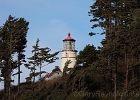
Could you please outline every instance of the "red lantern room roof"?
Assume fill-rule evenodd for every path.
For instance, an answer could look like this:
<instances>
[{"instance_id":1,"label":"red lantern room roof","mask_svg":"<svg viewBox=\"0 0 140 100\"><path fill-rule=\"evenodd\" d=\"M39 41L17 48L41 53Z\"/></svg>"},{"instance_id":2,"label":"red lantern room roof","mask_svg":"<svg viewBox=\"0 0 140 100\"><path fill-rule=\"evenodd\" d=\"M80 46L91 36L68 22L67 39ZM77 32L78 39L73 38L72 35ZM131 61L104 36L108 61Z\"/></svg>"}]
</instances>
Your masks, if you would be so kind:
<instances>
[{"instance_id":1,"label":"red lantern room roof","mask_svg":"<svg viewBox=\"0 0 140 100\"><path fill-rule=\"evenodd\" d=\"M69 31L68 35L69 36L62 41L74 41L76 40L71 37L70 38L70 33Z\"/></svg>"}]
</instances>

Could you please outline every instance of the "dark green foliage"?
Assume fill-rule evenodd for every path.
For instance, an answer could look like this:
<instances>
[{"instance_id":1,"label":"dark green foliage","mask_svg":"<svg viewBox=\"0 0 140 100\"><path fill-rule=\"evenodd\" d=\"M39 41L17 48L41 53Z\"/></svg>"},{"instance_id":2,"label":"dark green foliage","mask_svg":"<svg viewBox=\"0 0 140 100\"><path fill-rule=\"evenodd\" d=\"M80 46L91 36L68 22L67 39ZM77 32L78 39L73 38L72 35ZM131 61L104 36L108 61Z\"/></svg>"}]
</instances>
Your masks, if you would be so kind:
<instances>
[{"instance_id":1,"label":"dark green foliage","mask_svg":"<svg viewBox=\"0 0 140 100\"><path fill-rule=\"evenodd\" d=\"M47 88L49 82L45 82L46 86L44 86L40 89L37 89L40 87L36 87L35 91L27 90L27 86L28 87L28 89L31 84L21 84L22 92L20 93L24 94L24 96L22 95L17 96L18 98L18 100L58 100L56 99L63 100L90 100L94 99L97 100L101 100L105 98L101 96L100 93L104 93L104 88L106 88L106 84L110 85L104 81L103 78L104 77L99 74L101 70L93 66L85 67L78 66L76 67L80 67L80 69L75 69L75 68L71 70L71 74L70 72L67 76L62 77L61 79L57 81ZM109 97L106 97L106 99L109 99ZM110 92L109 89L108 92Z\"/></svg>"},{"instance_id":2,"label":"dark green foliage","mask_svg":"<svg viewBox=\"0 0 140 100\"><path fill-rule=\"evenodd\" d=\"M27 41L26 40L26 34L28 30L28 26L29 22L25 22L27 21L23 18L18 18L12 17L10 14L7 20L1 28L0 26L0 49L1 47L0 52L0 62L2 66L3 64L2 73L2 77L4 77L4 92L5 98L3 99L8 100L10 100L10 90L11 80L12 82L11 78L12 72L15 68L20 67L21 60L20 62L20 60L24 58L23 54L22 54L24 51L25 46ZM17 52L19 55L19 51L21 53L22 57L17 61L14 60L13 57ZM19 72L18 74L20 74L20 69Z\"/></svg>"},{"instance_id":3,"label":"dark green foliage","mask_svg":"<svg viewBox=\"0 0 140 100\"><path fill-rule=\"evenodd\" d=\"M101 43L103 47L99 47L97 51L93 45L87 45L84 49L80 51L77 57L77 64L72 70L67 67L71 61L67 61L64 68L63 73L63 77L56 78L50 81L44 82L43 79L36 82L32 81L25 83L21 84L20 91L21 95L14 95L17 90L17 87L12 87L12 98L16 98L18 100L139 100L140 98L140 45L140 34L139 36L140 30L140 9L139 0L96 0L94 4L92 5L90 10L89 15L92 16L91 22L94 22L92 28L102 27L103 32L99 34L105 34L105 39L103 39ZM33 46L34 50L33 49L34 55L29 58L29 63L25 64L32 72L30 75L29 80L30 80L40 74L44 71L36 72L37 67L42 68L42 63L45 62L49 63L53 63L55 59L51 59L58 53L49 54L50 48L39 48L38 44L39 40L37 40L36 46ZM55 68L51 72L60 71L60 68ZM90 36L98 34L91 31ZM14 52L14 48L10 48L12 54ZM4 91L0 91L0 97L3 98L1 94ZM15 62L12 62L11 66L15 65ZM83 62L83 66L79 65ZM6 62L2 62L3 65Z\"/></svg>"},{"instance_id":4,"label":"dark green foliage","mask_svg":"<svg viewBox=\"0 0 140 100\"><path fill-rule=\"evenodd\" d=\"M105 39L101 42L103 46L100 49L99 61L95 63L97 67L102 69L101 73L104 77L104 78L106 81L111 83L110 87L112 87L115 95L114 96L114 100L118 99L117 96L117 91L120 91L126 93L130 93L132 85L130 87L131 82L136 82L135 79L138 81L136 76L138 76L135 74L139 74L139 68L138 70L139 63L139 40L140 38L138 34L139 34L139 16L138 18L139 12L139 5L138 0L96 0L96 1L91 7L89 14L94 17L90 20L96 24L93 24L92 28L100 27L104 29ZM129 97L121 97L121 99L129 99ZM137 67L134 67L134 65L138 65ZM90 33L90 35L94 35L92 34ZM136 83L139 84L139 83L140 82ZM108 80L105 79L110 79Z\"/></svg>"},{"instance_id":5,"label":"dark green foliage","mask_svg":"<svg viewBox=\"0 0 140 100\"><path fill-rule=\"evenodd\" d=\"M67 60L65 63L65 65L63 69L63 75L65 75L69 72L71 68L68 68L68 67L71 62L71 60Z\"/></svg>"},{"instance_id":6,"label":"dark green foliage","mask_svg":"<svg viewBox=\"0 0 140 100\"><path fill-rule=\"evenodd\" d=\"M17 23L19 27L17 28L20 29L16 32L19 33L16 35L19 35L18 40L18 41L15 48L16 48L17 52L17 62L18 72L14 74L13 75L13 76L18 74L18 89L19 91L20 83L20 74L23 72L21 71L20 70L21 65L25 62L25 55L23 53L26 51L24 49L26 48L26 44L27 42L26 38L28 29L28 26L29 22L26 22L24 18L20 18L18 23Z\"/></svg>"},{"instance_id":7,"label":"dark green foliage","mask_svg":"<svg viewBox=\"0 0 140 100\"><path fill-rule=\"evenodd\" d=\"M77 64L85 63L88 64L92 64L92 63L97 61L98 59L98 53L99 53L97 49L96 51L96 47L95 49L94 45L92 45L88 44L88 46L87 44L85 48L84 46L84 49L80 51L78 55L77 54L77 58L76 61L77 59Z\"/></svg>"}]
</instances>

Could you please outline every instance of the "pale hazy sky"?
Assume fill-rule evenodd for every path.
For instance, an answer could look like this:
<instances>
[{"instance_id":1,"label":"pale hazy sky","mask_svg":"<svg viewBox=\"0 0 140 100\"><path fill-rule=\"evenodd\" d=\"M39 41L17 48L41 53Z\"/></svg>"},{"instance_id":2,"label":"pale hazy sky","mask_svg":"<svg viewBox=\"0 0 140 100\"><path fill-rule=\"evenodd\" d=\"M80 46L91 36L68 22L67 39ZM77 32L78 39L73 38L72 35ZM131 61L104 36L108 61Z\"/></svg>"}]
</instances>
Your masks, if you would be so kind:
<instances>
[{"instance_id":1,"label":"pale hazy sky","mask_svg":"<svg viewBox=\"0 0 140 100\"><path fill-rule=\"evenodd\" d=\"M52 49L52 53L63 49L62 40L67 37L68 32L70 32L72 38L76 39L76 48L78 51L83 50L84 47L88 44L92 44L96 46L100 46L100 43L103 38L103 36L95 36L91 37L87 34L92 31L100 32L102 30L100 29L92 30L90 26L94 23L90 23L91 16L88 16L88 11L90 10L90 6L94 3L94 0L1 0L0 3L0 26L2 26L5 22L9 15L16 16L14 17L18 18L22 17L26 19L26 21L29 21L29 29L27 35L27 39L28 41L26 51L26 58L32 56L31 49L32 51L32 46L36 44L36 39L39 38L40 42L39 43L40 47L48 47ZM61 53L58 55L60 59L54 63L47 66L42 69L49 72L51 72L55 65L60 66L61 64ZM29 73L29 71L23 67L22 68L23 73L21 75L21 82L25 81L25 77L27 77ZM15 83L13 84L16 84L17 77L15 77ZM0 88L3 88L2 84L0 84Z\"/></svg>"}]
</instances>

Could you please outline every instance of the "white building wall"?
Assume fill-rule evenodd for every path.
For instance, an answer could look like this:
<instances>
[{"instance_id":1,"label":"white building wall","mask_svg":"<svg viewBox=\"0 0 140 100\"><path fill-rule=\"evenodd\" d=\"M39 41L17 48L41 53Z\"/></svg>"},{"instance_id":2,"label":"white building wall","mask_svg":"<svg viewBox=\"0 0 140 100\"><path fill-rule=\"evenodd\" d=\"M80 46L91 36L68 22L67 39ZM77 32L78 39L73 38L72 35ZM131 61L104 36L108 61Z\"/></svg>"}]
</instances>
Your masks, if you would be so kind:
<instances>
[{"instance_id":1,"label":"white building wall","mask_svg":"<svg viewBox=\"0 0 140 100\"><path fill-rule=\"evenodd\" d=\"M57 71L50 76L45 78L45 81L48 81L56 78L64 76L63 75L63 73L58 71Z\"/></svg>"},{"instance_id":2,"label":"white building wall","mask_svg":"<svg viewBox=\"0 0 140 100\"><path fill-rule=\"evenodd\" d=\"M63 69L67 60L70 60L71 62L68 67L69 68L73 68L75 66L76 62L76 52L78 51L74 50L62 50L62 56L61 61L62 59L61 64L61 68L60 68L63 73Z\"/></svg>"}]
</instances>

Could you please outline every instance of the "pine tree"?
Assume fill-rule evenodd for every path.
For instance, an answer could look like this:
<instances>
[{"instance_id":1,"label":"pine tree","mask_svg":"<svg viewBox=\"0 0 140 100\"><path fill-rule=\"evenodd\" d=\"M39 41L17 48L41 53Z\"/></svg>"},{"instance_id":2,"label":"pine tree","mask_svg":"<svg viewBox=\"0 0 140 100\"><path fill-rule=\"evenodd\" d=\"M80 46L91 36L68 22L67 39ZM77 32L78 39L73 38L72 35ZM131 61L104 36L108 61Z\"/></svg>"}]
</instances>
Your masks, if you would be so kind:
<instances>
[{"instance_id":1,"label":"pine tree","mask_svg":"<svg viewBox=\"0 0 140 100\"><path fill-rule=\"evenodd\" d=\"M12 78L11 77L13 69L17 68L16 62L14 61L13 56L14 56L16 52L18 52L17 48L16 47L23 45L21 44L17 44L19 43L19 39L23 37L23 35L18 33L20 32L18 31L21 31L23 27L24 28L28 26L28 22L25 21L26 24L27 22L26 26L18 25L22 23L20 19L13 17L10 15L9 15L8 19L5 23L0 29L0 49L1 47L0 52L0 61L3 66L4 66L2 70L2 75L4 78L4 99L6 100L10 100L10 93L11 81L14 81L10 79Z\"/></svg>"},{"instance_id":2,"label":"pine tree","mask_svg":"<svg viewBox=\"0 0 140 100\"><path fill-rule=\"evenodd\" d=\"M114 82L114 99L116 100L116 96L117 82L119 74L125 73L127 74L123 75L125 74L121 75L124 77L125 75L125 89L124 88L121 90L125 90L125 94L129 90L128 87L130 76L130 72L131 64L133 56L130 49L132 45L131 38L129 37L132 37L131 30L132 25L131 27L133 13L136 8L139 7L138 0L130 0L132 1L126 0L96 0L96 1L91 7L91 11L90 9L89 15L93 16L93 19L92 17L91 22L95 22L94 23L92 27L93 29L97 27L99 27L103 28L105 36L105 39L101 42L103 46L102 48L101 46L100 61L100 62L104 62L104 66L103 64L101 64L104 70L105 69L110 70L110 75L112 78ZM93 35L96 33L91 33L88 35ZM120 66L123 66L123 68L120 68ZM122 84L124 82L122 82L118 84ZM126 69L125 71L122 69Z\"/></svg>"},{"instance_id":3,"label":"pine tree","mask_svg":"<svg viewBox=\"0 0 140 100\"><path fill-rule=\"evenodd\" d=\"M34 87L35 79L39 74L39 78L41 79L41 75L42 73L46 73L47 72L40 70L43 68L41 67L47 66L47 65L52 63L56 61L54 60L56 60L59 58L55 56L60 52L56 52L52 54L50 54L51 49L47 47L43 48L40 48L39 45L39 41L41 40L37 39L35 47L34 45L33 48L32 53L34 53L33 56L28 58L28 63L25 64L25 67L29 69L30 69L30 73L29 77L26 78L26 81L31 81L32 79L33 86L32 88L34 92ZM39 72L35 71L39 68ZM45 63L45 65L42 64Z\"/></svg>"},{"instance_id":4,"label":"pine tree","mask_svg":"<svg viewBox=\"0 0 140 100\"><path fill-rule=\"evenodd\" d=\"M85 48L84 46L84 49L78 52L80 53L77 55L77 61L76 59L77 63L77 64L84 63L85 62L88 66L88 64L92 64L92 63L97 61L98 60L98 56L97 56L99 52L97 51L99 50L95 50L97 49L93 46L95 45L92 45L88 44L88 46L87 44Z\"/></svg>"},{"instance_id":5,"label":"pine tree","mask_svg":"<svg viewBox=\"0 0 140 100\"><path fill-rule=\"evenodd\" d=\"M21 64L22 66L22 62L25 62L25 55L23 53L25 52L24 48L26 48L26 44L27 42L26 38L28 29L29 22L25 22L27 21L23 18L20 18L18 22L16 23L18 27L17 28L17 35L20 37L17 38L18 42L16 43L16 47L15 48L17 51L16 50L17 54L17 62L18 72L13 75L19 74L18 75L18 90L19 92L20 84L20 73L22 73L22 71L20 69Z\"/></svg>"},{"instance_id":6,"label":"pine tree","mask_svg":"<svg viewBox=\"0 0 140 100\"><path fill-rule=\"evenodd\" d=\"M68 71L69 72L71 68L68 68L69 65L72 61L71 60L67 60L65 63L65 65L63 69L63 76L67 75Z\"/></svg>"}]
</instances>

